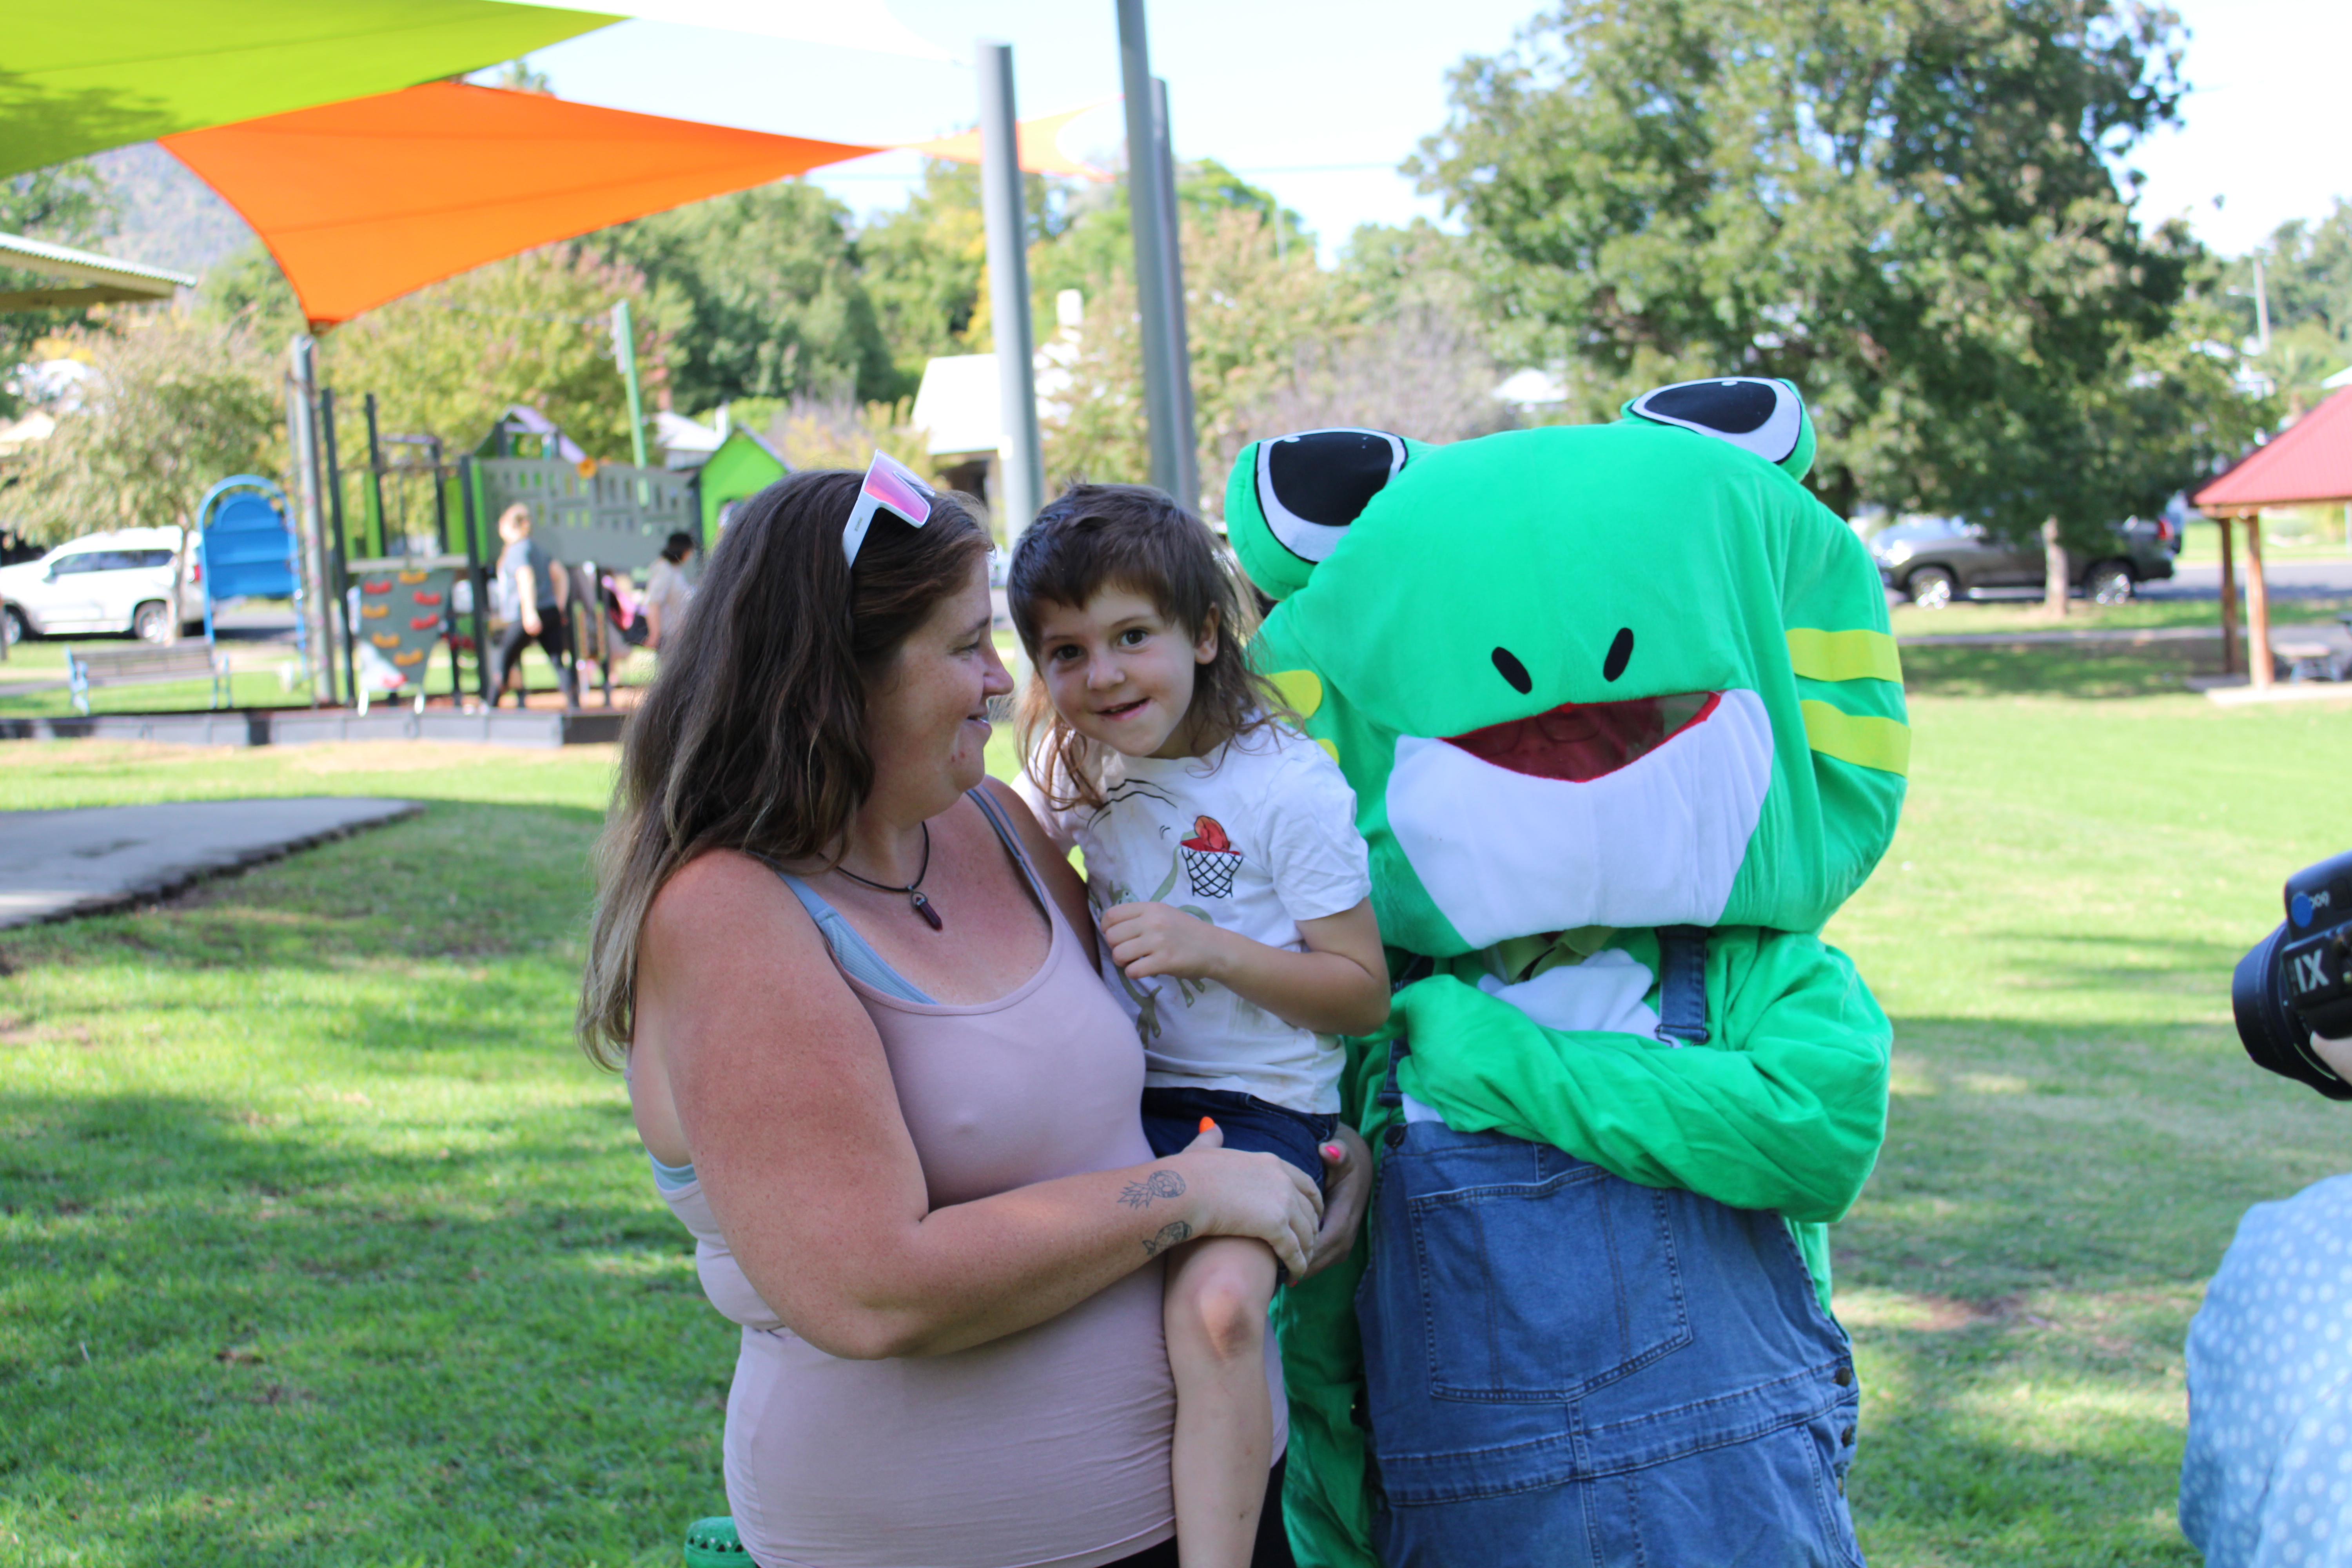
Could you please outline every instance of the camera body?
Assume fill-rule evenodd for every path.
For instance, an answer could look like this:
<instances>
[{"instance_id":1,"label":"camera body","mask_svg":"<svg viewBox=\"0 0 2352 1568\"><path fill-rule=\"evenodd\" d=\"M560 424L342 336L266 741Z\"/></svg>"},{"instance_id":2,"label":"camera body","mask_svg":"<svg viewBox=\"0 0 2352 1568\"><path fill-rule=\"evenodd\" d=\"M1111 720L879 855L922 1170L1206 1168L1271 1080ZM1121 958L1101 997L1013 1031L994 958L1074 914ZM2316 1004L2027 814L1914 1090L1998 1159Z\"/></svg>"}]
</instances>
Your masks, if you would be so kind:
<instances>
[{"instance_id":1,"label":"camera body","mask_svg":"<svg viewBox=\"0 0 2352 1568\"><path fill-rule=\"evenodd\" d=\"M2309 1039L2315 1033L2333 1038L2352 1037L2352 851L2310 866L2288 879L2284 888L2286 921L2240 960L2232 978L2233 1012L2243 1046L2257 1066L2307 1084L2335 1100L2352 1100L2352 1088L2312 1051Z\"/></svg>"}]
</instances>

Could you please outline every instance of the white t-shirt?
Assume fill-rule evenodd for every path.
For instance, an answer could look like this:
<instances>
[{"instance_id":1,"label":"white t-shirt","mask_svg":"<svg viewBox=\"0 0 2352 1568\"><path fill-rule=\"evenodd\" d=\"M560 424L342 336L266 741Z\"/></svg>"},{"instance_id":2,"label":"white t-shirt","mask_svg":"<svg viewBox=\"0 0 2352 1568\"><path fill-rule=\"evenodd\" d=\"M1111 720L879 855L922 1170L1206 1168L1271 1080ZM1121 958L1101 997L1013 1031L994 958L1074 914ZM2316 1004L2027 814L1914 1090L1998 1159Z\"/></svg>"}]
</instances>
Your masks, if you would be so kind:
<instances>
[{"instance_id":1,"label":"white t-shirt","mask_svg":"<svg viewBox=\"0 0 2352 1568\"><path fill-rule=\"evenodd\" d=\"M1198 759L1112 758L1105 781L1106 806L1051 813L1024 777L1022 790L1055 841L1084 852L1090 902L1097 913L1125 902L1162 901L1271 947L1305 952L1299 923L1351 910L1370 894L1368 851L1354 826L1355 796L1334 762L1310 739L1268 725ZM1147 1058L1147 1086L1237 1090L1301 1112L1335 1113L1344 1055L1335 1038L1290 1025L1219 984L1162 976L1129 982L1111 963L1107 946L1102 954L1103 978L1136 1024Z\"/></svg>"},{"instance_id":2,"label":"white t-shirt","mask_svg":"<svg viewBox=\"0 0 2352 1568\"><path fill-rule=\"evenodd\" d=\"M660 633L666 640L675 632L686 610L690 590L683 570L665 557L657 557L648 570L644 605L649 608L657 606L660 614Z\"/></svg>"}]
</instances>

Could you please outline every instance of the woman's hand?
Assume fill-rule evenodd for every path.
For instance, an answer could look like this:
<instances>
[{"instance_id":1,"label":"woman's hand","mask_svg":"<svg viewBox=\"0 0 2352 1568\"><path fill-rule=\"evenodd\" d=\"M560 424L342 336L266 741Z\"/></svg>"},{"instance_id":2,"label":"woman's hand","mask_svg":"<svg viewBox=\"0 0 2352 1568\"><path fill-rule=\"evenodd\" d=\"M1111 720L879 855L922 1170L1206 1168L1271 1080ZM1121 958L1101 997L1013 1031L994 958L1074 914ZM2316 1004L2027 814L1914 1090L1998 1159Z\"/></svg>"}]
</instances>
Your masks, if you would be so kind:
<instances>
[{"instance_id":1,"label":"woman's hand","mask_svg":"<svg viewBox=\"0 0 2352 1568\"><path fill-rule=\"evenodd\" d=\"M1152 1253L1200 1236L1227 1235L1250 1237L1266 1243L1293 1279L1302 1277L1316 1239L1323 1201L1313 1180L1276 1155L1224 1150L1222 1131L1212 1124L1166 1165L1175 1167L1180 1188L1164 1195L1186 1199L1194 1219L1174 1217L1145 1244Z\"/></svg>"},{"instance_id":2,"label":"woman's hand","mask_svg":"<svg viewBox=\"0 0 2352 1568\"><path fill-rule=\"evenodd\" d=\"M1321 1151L1326 1167L1326 1196L1321 1224L1309 1251L1306 1268L1292 1278L1307 1278L1344 1259L1354 1245L1370 1196L1373 1170L1369 1147L1354 1129L1342 1124Z\"/></svg>"}]
</instances>

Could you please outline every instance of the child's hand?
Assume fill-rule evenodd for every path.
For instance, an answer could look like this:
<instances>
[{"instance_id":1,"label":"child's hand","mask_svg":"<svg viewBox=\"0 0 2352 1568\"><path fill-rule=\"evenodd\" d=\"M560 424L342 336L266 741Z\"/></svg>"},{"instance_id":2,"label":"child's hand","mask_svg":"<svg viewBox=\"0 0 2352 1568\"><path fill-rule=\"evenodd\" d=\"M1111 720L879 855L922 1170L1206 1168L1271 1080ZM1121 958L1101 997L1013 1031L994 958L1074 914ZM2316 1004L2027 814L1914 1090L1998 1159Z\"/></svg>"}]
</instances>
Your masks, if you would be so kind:
<instances>
[{"instance_id":1,"label":"child's hand","mask_svg":"<svg viewBox=\"0 0 2352 1568\"><path fill-rule=\"evenodd\" d=\"M1186 979L1213 979L1222 958L1227 935L1215 925L1158 901L1116 905L1103 913L1100 927L1113 961L1129 980L1165 975Z\"/></svg>"}]
</instances>

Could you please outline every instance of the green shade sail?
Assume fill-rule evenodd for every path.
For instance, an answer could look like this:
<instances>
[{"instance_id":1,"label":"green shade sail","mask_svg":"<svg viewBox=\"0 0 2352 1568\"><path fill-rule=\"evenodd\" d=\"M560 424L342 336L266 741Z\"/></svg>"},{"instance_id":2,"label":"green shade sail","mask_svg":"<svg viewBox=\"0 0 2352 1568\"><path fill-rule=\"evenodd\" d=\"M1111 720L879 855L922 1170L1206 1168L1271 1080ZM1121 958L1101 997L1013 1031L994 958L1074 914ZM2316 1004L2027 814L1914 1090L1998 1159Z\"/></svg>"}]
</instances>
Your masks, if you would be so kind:
<instances>
[{"instance_id":1,"label":"green shade sail","mask_svg":"<svg viewBox=\"0 0 2352 1568\"><path fill-rule=\"evenodd\" d=\"M79 0L79 4L16 6L0 50L0 177L159 136L383 92L482 68L619 20L611 15L478 0Z\"/></svg>"}]
</instances>

